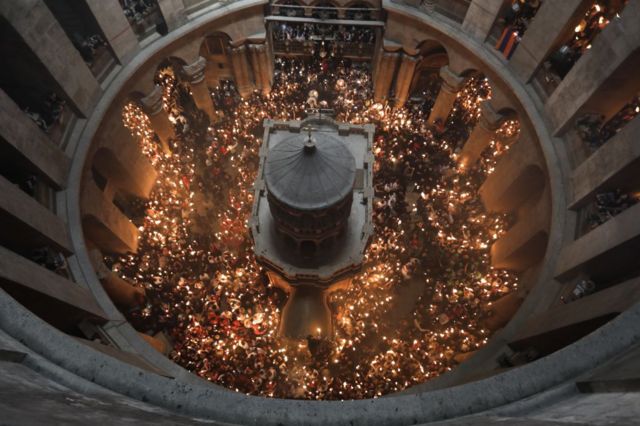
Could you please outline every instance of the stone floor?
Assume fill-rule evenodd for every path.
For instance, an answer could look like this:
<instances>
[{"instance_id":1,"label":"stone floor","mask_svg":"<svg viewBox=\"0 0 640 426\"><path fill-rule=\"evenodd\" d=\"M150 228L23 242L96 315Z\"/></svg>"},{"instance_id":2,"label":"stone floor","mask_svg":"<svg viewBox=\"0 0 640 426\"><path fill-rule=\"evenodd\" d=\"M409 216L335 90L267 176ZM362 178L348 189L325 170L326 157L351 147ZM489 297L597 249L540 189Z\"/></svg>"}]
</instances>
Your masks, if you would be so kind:
<instances>
[{"instance_id":1,"label":"stone floor","mask_svg":"<svg viewBox=\"0 0 640 426\"><path fill-rule=\"evenodd\" d=\"M0 355L0 426L45 425L128 425L189 425L200 424L221 425L223 423L199 421L182 417L137 401L116 395L97 398L79 394L46 378L20 363L20 358L25 355L4 350Z\"/></svg>"}]
</instances>

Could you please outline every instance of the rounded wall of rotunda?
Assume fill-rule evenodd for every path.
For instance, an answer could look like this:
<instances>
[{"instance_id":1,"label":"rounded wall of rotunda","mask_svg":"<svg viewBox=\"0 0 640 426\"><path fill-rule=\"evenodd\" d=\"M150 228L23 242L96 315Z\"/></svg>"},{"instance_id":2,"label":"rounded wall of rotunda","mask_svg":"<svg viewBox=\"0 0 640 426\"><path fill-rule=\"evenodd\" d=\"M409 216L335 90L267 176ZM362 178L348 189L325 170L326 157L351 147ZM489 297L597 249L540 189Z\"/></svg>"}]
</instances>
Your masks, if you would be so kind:
<instances>
[{"instance_id":1,"label":"rounded wall of rotunda","mask_svg":"<svg viewBox=\"0 0 640 426\"><path fill-rule=\"evenodd\" d=\"M224 35L229 46L242 46L264 40L264 9L259 5L235 10L179 37L139 62L130 77L120 85L120 89L109 106L94 137L84 169L81 189L82 222L88 248L95 266L104 270L100 251L125 258L127 253L136 252L143 227L139 211L135 225L130 220L132 212L122 207L133 197L147 200L159 175L154 168L153 154L143 145L143 153L135 152L136 139L144 126L132 122L145 115L149 118L147 131L155 131L161 151L171 153L173 118L166 111L167 94L157 78L164 64L170 68L173 80L190 83L191 95L195 97L195 85L203 86L222 78L245 79L256 89L260 79L256 76L247 79L246 73L238 72L249 60L237 61L232 47L225 55L229 69L214 76L217 56L207 56L202 72L205 83L191 83L185 69L208 51L207 37ZM451 34L437 29L420 19L387 9L387 20L380 53L387 51L400 55L404 64L407 57L417 65L434 63L434 54L444 73L445 82L456 81L460 90L470 78L483 79L490 88L490 98L474 106L469 115L480 117L480 130L471 133L470 139L477 139L479 145L473 150L455 152L460 158L460 168L470 167L488 143L485 128L494 129L506 124L518 127L519 133L509 139L510 164L498 169L480 188L481 201L489 211L515 216L525 225L532 216L536 218L534 229L525 229L509 239L499 239L491 249L492 263L497 268L505 268L519 273L521 277L520 290L505 301L504 317L491 326L497 330L505 324L537 281L540 270L531 267L540 262L544 256L549 233L551 208L549 183L545 158L538 144L538 138L525 109L498 73ZM120 309L135 307L135 295L120 280L121 290L113 283L108 293ZM387 71L383 60L373 59L374 89ZM399 70L394 90L407 90L413 83L414 75L401 75ZM210 117L213 128L220 116ZM452 104L455 99L437 100ZM412 32L401 31L411 26ZM139 347L138 336L132 335ZM155 347L163 346L151 340Z\"/></svg>"},{"instance_id":2,"label":"rounded wall of rotunda","mask_svg":"<svg viewBox=\"0 0 640 426\"><path fill-rule=\"evenodd\" d=\"M40 169L55 189L36 193L55 213L24 215L28 227L45 235L9 233L1 267L0 325L39 354L30 361L77 389L93 389L93 384L179 413L230 422L359 423L364 424L415 423L473 413L522 399L574 379L632 345L638 334L633 324L637 276L633 255L638 245L634 138L640 107L626 92L637 92L637 31L628 25L640 9L634 0L620 13L599 22L600 36L591 40L566 76L551 75L556 57L543 61L557 48L544 34L570 32L581 41L579 17L602 12L584 2L545 2L514 55L497 42L505 8L471 2L464 16L459 1L448 10L435 2L287 1L270 3L252 0L208 5L158 1L158 33L138 43L116 42L113 33L103 32L118 66L102 76L83 69L77 87L65 78L65 66L39 50L17 14L0 21L4 33L35 50L30 62L48 71L71 109L68 132L49 135L64 141L51 157L68 166L68 176L47 167L35 153L28 167ZM298 120L325 107L339 122L375 125L374 150L373 236L362 272L323 300L336 328L333 341L320 332L293 343L281 343L276 326L288 294L274 287L252 257L245 219L253 201L251 190L264 119ZM362 34L346 60L329 44L300 40L334 20L385 21ZM26 279L20 255L31 240L44 241L63 254L66 273ZM0 179L8 203L36 208ZM54 296L50 311L45 313L30 291ZM48 22L62 17L36 5L37 19ZM1 104L21 112L2 91ZM307 27L292 25L297 18L314 22ZM37 259L56 265L47 254L37 254ZM605 61L610 45L621 47ZM48 281L51 287L37 288L39 279ZM72 305L70 315L54 315ZM1 129L3 141L14 138ZM46 116L36 125L47 128ZM74 45L61 43L64 53Z\"/></svg>"}]
</instances>

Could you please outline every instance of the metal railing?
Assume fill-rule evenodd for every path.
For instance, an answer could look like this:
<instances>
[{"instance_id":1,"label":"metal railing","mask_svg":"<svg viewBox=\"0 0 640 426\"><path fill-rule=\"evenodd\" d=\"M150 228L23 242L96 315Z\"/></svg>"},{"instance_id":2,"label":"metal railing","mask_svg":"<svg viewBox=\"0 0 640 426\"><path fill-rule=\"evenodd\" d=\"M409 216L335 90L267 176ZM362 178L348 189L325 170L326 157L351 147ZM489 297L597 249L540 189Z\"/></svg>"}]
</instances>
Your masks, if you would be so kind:
<instances>
[{"instance_id":1,"label":"metal railing","mask_svg":"<svg viewBox=\"0 0 640 426\"><path fill-rule=\"evenodd\" d=\"M286 41L273 41L274 53L277 55L313 55L317 49L317 43L313 41L286 40ZM374 56L375 44L339 42L332 42L332 45L336 46L341 56L353 58L365 58Z\"/></svg>"},{"instance_id":2,"label":"metal railing","mask_svg":"<svg viewBox=\"0 0 640 426\"><path fill-rule=\"evenodd\" d=\"M435 13L446 17L457 23L462 23L469 7L471 2L470 0L394 0L395 2L404 4L418 9L424 13L431 15Z\"/></svg>"},{"instance_id":3,"label":"metal railing","mask_svg":"<svg viewBox=\"0 0 640 426\"><path fill-rule=\"evenodd\" d=\"M321 19L343 19L366 20L380 20L381 12L380 8L342 7L312 6L291 5L273 3L269 5L269 14L273 16L300 17L315 17Z\"/></svg>"}]
</instances>

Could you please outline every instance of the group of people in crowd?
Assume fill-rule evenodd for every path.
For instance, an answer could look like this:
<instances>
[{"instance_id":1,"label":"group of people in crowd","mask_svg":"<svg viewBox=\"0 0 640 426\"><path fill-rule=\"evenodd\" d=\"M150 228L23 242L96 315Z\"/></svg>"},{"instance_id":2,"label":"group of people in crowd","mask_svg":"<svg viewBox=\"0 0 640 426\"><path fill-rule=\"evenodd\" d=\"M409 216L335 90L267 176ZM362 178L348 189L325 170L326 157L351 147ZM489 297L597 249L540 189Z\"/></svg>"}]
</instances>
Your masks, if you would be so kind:
<instances>
[{"instance_id":1,"label":"group of people in crowd","mask_svg":"<svg viewBox=\"0 0 640 426\"><path fill-rule=\"evenodd\" d=\"M624 191L619 188L618 188L597 193L594 200L586 209L587 214L583 229L583 234L597 227L640 201L640 192Z\"/></svg>"},{"instance_id":2,"label":"group of people in crowd","mask_svg":"<svg viewBox=\"0 0 640 426\"><path fill-rule=\"evenodd\" d=\"M131 23L132 22L137 23L143 21L146 16L154 10L157 6L157 0L120 0L125 15Z\"/></svg>"},{"instance_id":3,"label":"group of people in crowd","mask_svg":"<svg viewBox=\"0 0 640 426\"><path fill-rule=\"evenodd\" d=\"M38 126L42 130L45 132L49 132L50 128L61 122L64 110L66 106L66 101L59 96L54 92L50 92L43 100L38 109L33 109L29 107L25 107L24 111Z\"/></svg>"},{"instance_id":4,"label":"group of people in crowd","mask_svg":"<svg viewBox=\"0 0 640 426\"><path fill-rule=\"evenodd\" d=\"M306 23L290 24L281 23L275 25L273 33L274 49L278 54L301 54L314 56L323 59L329 57L335 58L340 57L371 57L375 46L376 32L374 28L358 26L335 26Z\"/></svg>"},{"instance_id":5,"label":"group of people in crowd","mask_svg":"<svg viewBox=\"0 0 640 426\"><path fill-rule=\"evenodd\" d=\"M300 42L317 41L333 41L347 43L360 43L371 44L375 42L375 31L372 27L358 26L349 26L341 25L337 26L331 25L311 23L288 23L282 22L274 26L273 36L275 41L296 41Z\"/></svg>"},{"instance_id":6,"label":"group of people in crowd","mask_svg":"<svg viewBox=\"0 0 640 426\"><path fill-rule=\"evenodd\" d=\"M582 139L590 152L594 152L610 139L623 129L625 125L635 118L640 114L640 94L635 96L611 118L605 122L605 117L599 114L588 113L581 116L576 120L576 129L580 138Z\"/></svg>"},{"instance_id":7,"label":"group of people in crowd","mask_svg":"<svg viewBox=\"0 0 640 426\"><path fill-rule=\"evenodd\" d=\"M569 294L561 297L561 301L565 304L567 304L594 293L597 289L597 286L595 282L587 278L578 281Z\"/></svg>"},{"instance_id":8,"label":"group of people in crowd","mask_svg":"<svg viewBox=\"0 0 640 426\"><path fill-rule=\"evenodd\" d=\"M32 261L58 274L65 276L67 275L66 265L66 260L63 254L49 246L43 246L32 250L28 253L27 257Z\"/></svg>"},{"instance_id":9,"label":"group of people in crowd","mask_svg":"<svg viewBox=\"0 0 640 426\"><path fill-rule=\"evenodd\" d=\"M280 1L276 4L272 4L271 11L273 15L292 17L301 17L305 16L305 7L294 0L288 1ZM344 19L351 20L370 20L374 18L374 15L372 7L365 2L352 5L344 11ZM338 9L330 3L326 2L322 2L311 7L311 17L318 19L340 19Z\"/></svg>"},{"instance_id":10,"label":"group of people in crowd","mask_svg":"<svg viewBox=\"0 0 640 426\"><path fill-rule=\"evenodd\" d=\"M498 20L501 30L501 34L495 46L498 50L502 52L506 59L510 59L528 27L541 5L543 0L511 0L510 5Z\"/></svg>"},{"instance_id":11,"label":"group of people in crowd","mask_svg":"<svg viewBox=\"0 0 640 426\"><path fill-rule=\"evenodd\" d=\"M615 0L611 1L603 0L598 0L592 4L574 30L572 37L550 56L548 62L551 70L562 80L586 50L591 48L591 45L596 36L614 19L617 17L629 0Z\"/></svg>"},{"instance_id":12,"label":"group of people in crowd","mask_svg":"<svg viewBox=\"0 0 640 426\"><path fill-rule=\"evenodd\" d=\"M269 95L257 93L242 99L230 81L223 82L211 92L217 115L210 124L175 78L163 77L165 106L176 126L168 155L158 147L147 117L138 109L126 110L125 123L137 137L158 171L158 181L149 201L139 201L140 217L133 220L141 231L138 253L105 259L120 276L145 289L148 303L126 314L136 329L153 334L162 331L173 341L172 360L202 377L239 392L273 397L317 399L353 399L379 397L443 374L486 343L492 332L485 325L494 301L517 288L517 276L507 271L491 268L488 248L508 228L510 217L486 212L476 193L502 151L500 137L491 144L476 167L459 170L455 158L480 115L479 103L490 96L490 88L483 76L471 77L459 96L447 122L437 130L426 124L433 98L414 102L407 108L394 108L387 103L374 103L370 66L333 58L327 67L316 60L277 59L273 89ZM375 124L374 209L375 235L366 254L364 267L348 288L329 295L334 327L331 339L288 340L277 334L279 319L287 295L270 283L263 269L255 260L247 225L253 202L253 190L264 119L289 120L305 118L309 112L310 90L331 111L338 122Z\"/></svg>"},{"instance_id":13,"label":"group of people in crowd","mask_svg":"<svg viewBox=\"0 0 640 426\"><path fill-rule=\"evenodd\" d=\"M535 15L542 4L543 0L511 0L511 5L506 10L501 20L505 27L511 28L512 31L516 32L521 36L523 35Z\"/></svg>"},{"instance_id":14,"label":"group of people in crowd","mask_svg":"<svg viewBox=\"0 0 640 426\"><path fill-rule=\"evenodd\" d=\"M106 47L106 43L101 35L97 34L89 35L91 36L84 37L79 34L75 34L72 41L74 45L77 49L81 55L84 61L90 66L92 65L95 59L96 53L101 47Z\"/></svg>"}]
</instances>

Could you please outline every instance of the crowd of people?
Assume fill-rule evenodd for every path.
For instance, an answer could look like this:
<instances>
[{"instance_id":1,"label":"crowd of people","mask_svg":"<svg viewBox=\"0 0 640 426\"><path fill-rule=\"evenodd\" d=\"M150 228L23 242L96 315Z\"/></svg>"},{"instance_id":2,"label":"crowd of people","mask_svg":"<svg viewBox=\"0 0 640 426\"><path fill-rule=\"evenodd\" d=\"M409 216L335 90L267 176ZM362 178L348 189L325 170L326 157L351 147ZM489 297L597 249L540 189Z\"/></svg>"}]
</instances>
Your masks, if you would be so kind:
<instances>
[{"instance_id":1,"label":"crowd of people","mask_svg":"<svg viewBox=\"0 0 640 426\"><path fill-rule=\"evenodd\" d=\"M305 14L305 7L295 1L281 1L271 7L271 14L290 17L303 17ZM371 6L365 3L359 3L351 6L344 11L344 18L348 20L372 20L375 14ZM317 5L312 8L312 17L318 19L339 19L337 8L330 4L326 3Z\"/></svg>"},{"instance_id":2,"label":"crowd of people","mask_svg":"<svg viewBox=\"0 0 640 426\"><path fill-rule=\"evenodd\" d=\"M375 42L375 31L372 27L339 25L339 26L311 23L287 23L283 22L274 26L273 36L275 41L296 41L300 42L317 41L333 41L345 43L361 43L370 44Z\"/></svg>"},{"instance_id":3,"label":"crowd of people","mask_svg":"<svg viewBox=\"0 0 640 426\"><path fill-rule=\"evenodd\" d=\"M502 16L498 21L502 27L502 32L496 44L496 48L503 53L507 59L511 58L520 41L535 15L542 4L542 0L511 0L511 3Z\"/></svg>"},{"instance_id":4,"label":"crowd of people","mask_svg":"<svg viewBox=\"0 0 640 426\"><path fill-rule=\"evenodd\" d=\"M590 205L586 207L587 214L583 229L583 234L597 227L640 201L640 193L620 190L618 187L617 189L600 192L596 194L594 201Z\"/></svg>"},{"instance_id":5,"label":"crowd of people","mask_svg":"<svg viewBox=\"0 0 640 426\"><path fill-rule=\"evenodd\" d=\"M509 8L507 8L502 18L505 27L510 27L513 31L518 32L520 36L522 36L533 18L542 4L542 0L512 0Z\"/></svg>"},{"instance_id":6,"label":"crowd of people","mask_svg":"<svg viewBox=\"0 0 640 426\"><path fill-rule=\"evenodd\" d=\"M570 303L594 293L598 289L594 281L585 278L578 281L576 285L572 288L570 293L565 296L561 296L562 303L566 304Z\"/></svg>"},{"instance_id":7,"label":"crowd of people","mask_svg":"<svg viewBox=\"0 0 640 426\"><path fill-rule=\"evenodd\" d=\"M410 108L393 108L387 103L374 103L370 67L337 59L327 67L313 61L277 59L272 93L239 97L231 81L222 82L211 94L218 115L210 125L187 95L189 90L168 74L159 81L165 85L165 105L176 128L169 155L159 148L147 117L139 108L130 105L123 113L124 123L136 136L158 171L158 181L150 199L141 203L139 252L105 260L122 277L146 289L147 305L126 314L136 329L153 334L163 330L173 342L172 360L206 379L239 392L281 398L330 399L354 399L376 397L407 388L444 373L486 343L491 334L484 321L491 313L491 302L517 288L517 277L509 272L492 268L488 249L510 224L508 216L485 212L477 191L502 151L496 139L476 167L462 171L456 165L457 154L480 115L480 102L491 96L487 80L480 76L471 78L459 96L445 126L434 130L426 122L433 99L413 103ZM362 272L355 276L349 288L330 295L334 327L332 338L294 341L277 336L279 317L287 295L270 284L262 267L256 263L247 224L253 201L253 190L264 119L292 120L306 117L310 90L333 112L338 122L375 124L374 210L375 234L366 255Z\"/></svg>"},{"instance_id":8,"label":"crowd of people","mask_svg":"<svg viewBox=\"0 0 640 426\"><path fill-rule=\"evenodd\" d=\"M328 1L322 1L314 6L312 10L312 17L318 19L325 20L338 19L339 15L338 10L335 6Z\"/></svg>"},{"instance_id":9,"label":"crowd of people","mask_svg":"<svg viewBox=\"0 0 640 426\"><path fill-rule=\"evenodd\" d=\"M45 132L49 132L51 128L57 124L61 123L63 113L66 106L66 101L53 92L50 92L44 99L38 109L33 109L27 106L24 110L25 114L33 121Z\"/></svg>"},{"instance_id":10,"label":"crowd of people","mask_svg":"<svg viewBox=\"0 0 640 426\"><path fill-rule=\"evenodd\" d=\"M138 23L144 20L146 16L154 10L157 6L157 0L120 0L124 13L130 22Z\"/></svg>"},{"instance_id":11,"label":"crowd of people","mask_svg":"<svg viewBox=\"0 0 640 426\"><path fill-rule=\"evenodd\" d=\"M551 70L561 78L564 78L573 66L586 50L591 48L591 44L596 36L609 24L611 20L617 17L628 1L600 1L594 2L585 14L583 18L575 28L573 36L556 51L550 56L548 61Z\"/></svg>"},{"instance_id":12,"label":"crowd of people","mask_svg":"<svg viewBox=\"0 0 640 426\"><path fill-rule=\"evenodd\" d=\"M100 48L108 46L100 34L95 34L85 37L78 34L74 34L73 41L74 45L78 50L82 57L85 62L90 66L92 65L95 59L96 53Z\"/></svg>"},{"instance_id":13,"label":"crowd of people","mask_svg":"<svg viewBox=\"0 0 640 426\"><path fill-rule=\"evenodd\" d=\"M610 119L605 122L605 117L601 115L588 113L583 115L576 120L576 129L580 137L585 143L590 152L594 152L611 138L619 132L632 120L640 114L640 95L636 95L619 111Z\"/></svg>"}]
</instances>

